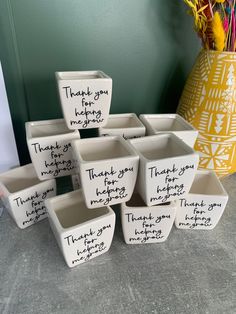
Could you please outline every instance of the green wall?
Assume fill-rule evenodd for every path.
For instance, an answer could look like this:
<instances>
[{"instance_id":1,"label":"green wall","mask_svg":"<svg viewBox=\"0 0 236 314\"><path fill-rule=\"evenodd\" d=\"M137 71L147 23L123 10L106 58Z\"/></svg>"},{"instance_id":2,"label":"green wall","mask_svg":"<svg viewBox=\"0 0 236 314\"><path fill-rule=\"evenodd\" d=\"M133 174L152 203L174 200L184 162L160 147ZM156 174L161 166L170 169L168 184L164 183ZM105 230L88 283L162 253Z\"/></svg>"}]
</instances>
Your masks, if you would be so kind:
<instances>
[{"instance_id":1,"label":"green wall","mask_svg":"<svg viewBox=\"0 0 236 314\"><path fill-rule=\"evenodd\" d=\"M29 161L28 152L26 146L23 122L62 117L56 86L54 71L101 69L113 78L113 93L111 109L112 113L130 112L141 113L174 112L176 108L186 77L199 50L199 43L192 29L192 18L187 16L185 7L182 0L51 0L0 0L0 56L4 73L10 106L19 153L22 164Z\"/></svg>"}]
</instances>

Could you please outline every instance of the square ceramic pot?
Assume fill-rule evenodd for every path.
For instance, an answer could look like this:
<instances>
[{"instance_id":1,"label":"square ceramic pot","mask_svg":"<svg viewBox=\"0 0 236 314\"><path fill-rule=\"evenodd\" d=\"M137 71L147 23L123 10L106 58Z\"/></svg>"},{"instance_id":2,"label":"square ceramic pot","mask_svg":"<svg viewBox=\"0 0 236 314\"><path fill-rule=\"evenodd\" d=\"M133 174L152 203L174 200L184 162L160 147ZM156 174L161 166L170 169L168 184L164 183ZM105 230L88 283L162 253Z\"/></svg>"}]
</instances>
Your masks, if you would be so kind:
<instances>
[{"instance_id":1,"label":"square ceramic pot","mask_svg":"<svg viewBox=\"0 0 236 314\"><path fill-rule=\"evenodd\" d=\"M207 230L212 229L216 226L220 219L223 213L226 206L228 200L228 196L221 183L219 179L216 175L214 171L202 171L198 170L195 177L191 188L188 194L186 195L178 201L178 206L175 223L176 227L182 229L203 230Z\"/></svg>"},{"instance_id":2,"label":"square ceramic pot","mask_svg":"<svg viewBox=\"0 0 236 314\"><path fill-rule=\"evenodd\" d=\"M64 119L57 119L55 120L49 120L30 122L26 122L26 134L28 147L32 162L33 163L39 179L43 180L75 174L75 166L73 158L71 142L74 139L79 139L80 135L78 131L69 130L66 125Z\"/></svg>"},{"instance_id":3,"label":"square ceramic pot","mask_svg":"<svg viewBox=\"0 0 236 314\"><path fill-rule=\"evenodd\" d=\"M146 127L147 133L149 135L153 135L162 133L166 133L168 132L173 133L191 147L193 147L198 135L198 131L189 123L178 114L143 114L139 116L140 119Z\"/></svg>"},{"instance_id":4,"label":"square ceramic pot","mask_svg":"<svg viewBox=\"0 0 236 314\"><path fill-rule=\"evenodd\" d=\"M109 206L104 206L91 211L86 207L81 190L71 192L50 199L45 202L48 212L49 221L53 232L67 264L69 267L73 267L77 265L90 260L108 251L112 241L115 225L115 214Z\"/></svg>"},{"instance_id":5,"label":"square ceramic pot","mask_svg":"<svg viewBox=\"0 0 236 314\"><path fill-rule=\"evenodd\" d=\"M45 200L56 195L56 183L54 179L48 180L43 182L39 180L32 164L28 164L28 165L16 168L8 171L0 175L0 195L3 203L14 220L19 228L23 229L34 224L43 219L47 217L46 209L44 203Z\"/></svg>"},{"instance_id":6,"label":"square ceramic pot","mask_svg":"<svg viewBox=\"0 0 236 314\"><path fill-rule=\"evenodd\" d=\"M171 230L175 218L176 210L176 206L175 202L170 202L162 204L151 206L146 206L142 199L138 193L134 193L130 201L121 204L121 219L124 238L127 244L140 244L151 243L164 242L167 238Z\"/></svg>"},{"instance_id":7,"label":"square ceramic pot","mask_svg":"<svg viewBox=\"0 0 236 314\"><path fill-rule=\"evenodd\" d=\"M56 76L61 104L65 120L69 129L81 129L96 128L105 125L107 121L109 113L112 93L112 79L101 71L76 71L72 72L56 72Z\"/></svg>"},{"instance_id":8,"label":"square ceramic pot","mask_svg":"<svg viewBox=\"0 0 236 314\"><path fill-rule=\"evenodd\" d=\"M139 171L137 181L137 189L147 206L151 206L157 204L164 203L179 199L188 193L192 183L198 165L199 157L193 150L193 149L173 134L169 133L167 134L163 134L145 137L137 139L129 140L127 142L134 147L140 158L139 167Z\"/></svg>"},{"instance_id":9,"label":"square ceramic pot","mask_svg":"<svg viewBox=\"0 0 236 314\"><path fill-rule=\"evenodd\" d=\"M136 180L138 169L139 158L132 147L120 136L110 136L106 137L94 138L76 140L72 143L75 155L75 159L77 159L80 176L81 185L83 189L86 204L88 208L95 208L108 205L112 205L127 201L131 198Z\"/></svg>"},{"instance_id":10,"label":"square ceramic pot","mask_svg":"<svg viewBox=\"0 0 236 314\"><path fill-rule=\"evenodd\" d=\"M105 126L99 128L98 133L99 131L99 136L106 136L110 135L111 136L118 135L123 136L124 139L128 139L137 138L145 136L146 128L134 113L128 113L126 114L113 114L109 115L108 120Z\"/></svg>"}]
</instances>

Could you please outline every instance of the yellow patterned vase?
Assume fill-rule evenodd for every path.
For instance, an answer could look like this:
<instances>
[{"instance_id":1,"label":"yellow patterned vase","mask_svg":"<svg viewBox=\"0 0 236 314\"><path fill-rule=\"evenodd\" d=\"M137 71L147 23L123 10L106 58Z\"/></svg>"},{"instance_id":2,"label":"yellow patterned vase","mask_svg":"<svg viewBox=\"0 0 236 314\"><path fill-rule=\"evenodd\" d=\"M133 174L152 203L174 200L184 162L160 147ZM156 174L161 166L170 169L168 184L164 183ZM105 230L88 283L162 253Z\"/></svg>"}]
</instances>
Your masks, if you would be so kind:
<instances>
[{"instance_id":1,"label":"yellow patterned vase","mask_svg":"<svg viewBox=\"0 0 236 314\"><path fill-rule=\"evenodd\" d=\"M230 52L220 52L216 51L202 50L199 54L182 93L177 111L182 116L196 128L200 131L194 149L199 153L200 157L199 168L214 170L220 178L236 172L236 53Z\"/></svg>"}]
</instances>

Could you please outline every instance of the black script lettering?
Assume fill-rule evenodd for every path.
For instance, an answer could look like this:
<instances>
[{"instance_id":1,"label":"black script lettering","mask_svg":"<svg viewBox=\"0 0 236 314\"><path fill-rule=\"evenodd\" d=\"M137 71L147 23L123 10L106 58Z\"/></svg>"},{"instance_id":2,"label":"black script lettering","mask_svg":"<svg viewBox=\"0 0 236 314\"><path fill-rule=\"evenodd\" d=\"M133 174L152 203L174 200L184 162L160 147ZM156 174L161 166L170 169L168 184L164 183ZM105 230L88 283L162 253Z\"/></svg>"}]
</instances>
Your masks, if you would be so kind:
<instances>
[{"instance_id":1,"label":"black script lettering","mask_svg":"<svg viewBox=\"0 0 236 314\"><path fill-rule=\"evenodd\" d=\"M131 168L126 168L119 170L118 178L122 178L123 177L125 173L129 172L133 172L133 167L129 167Z\"/></svg>"},{"instance_id":2,"label":"black script lettering","mask_svg":"<svg viewBox=\"0 0 236 314\"><path fill-rule=\"evenodd\" d=\"M180 203L181 207L192 207L196 208L201 207L201 208L206 206L206 205L202 199L201 202L193 202L189 203L185 198L181 199L180 198Z\"/></svg>"},{"instance_id":3,"label":"black script lettering","mask_svg":"<svg viewBox=\"0 0 236 314\"><path fill-rule=\"evenodd\" d=\"M107 197L103 204L106 205L108 205L111 201L115 199L117 200L121 200L127 197L128 194L122 194L124 195L119 195L111 196Z\"/></svg>"},{"instance_id":4,"label":"black script lettering","mask_svg":"<svg viewBox=\"0 0 236 314\"><path fill-rule=\"evenodd\" d=\"M29 196L24 199L20 197L18 197L12 200L15 201L16 201L18 207L28 202L38 198L39 196L40 198L40 194L36 191L35 192L33 195Z\"/></svg>"},{"instance_id":5,"label":"black script lettering","mask_svg":"<svg viewBox=\"0 0 236 314\"><path fill-rule=\"evenodd\" d=\"M194 169L194 165L188 165L181 167L181 168L178 174L180 175L178 176L182 176L185 172L185 171L190 169Z\"/></svg>"},{"instance_id":6,"label":"black script lettering","mask_svg":"<svg viewBox=\"0 0 236 314\"><path fill-rule=\"evenodd\" d=\"M23 226L27 224L32 224L37 222L37 220L38 222L40 217L45 218L47 213L45 212L47 211L43 211L43 212L38 214L35 216L34 216L27 220L25 220L22 222Z\"/></svg>"},{"instance_id":7,"label":"black script lettering","mask_svg":"<svg viewBox=\"0 0 236 314\"><path fill-rule=\"evenodd\" d=\"M117 173L113 168L111 165L111 169L108 171L104 170L106 171L101 171L97 173L94 172L94 168L86 169L86 173L87 171L89 175L89 179L92 180L96 178L102 177L111 176L115 175Z\"/></svg>"},{"instance_id":8,"label":"black script lettering","mask_svg":"<svg viewBox=\"0 0 236 314\"><path fill-rule=\"evenodd\" d=\"M67 152L69 149L70 147L71 149L71 143L66 143L68 144L64 144L63 151L63 152Z\"/></svg>"},{"instance_id":9,"label":"black script lettering","mask_svg":"<svg viewBox=\"0 0 236 314\"><path fill-rule=\"evenodd\" d=\"M156 177L160 175L166 174L167 175L171 173L175 173L179 170L175 167L175 164L173 164L172 168L168 169L170 168L161 169L163 170L158 170L158 168L156 166L150 167L147 169L150 170L150 174L151 178Z\"/></svg>"},{"instance_id":10,"label":"black script lettering","mask_svg":"<svg viewBox=\"0 0 236 314\"><path fill-rule=\"evenodd\" d=\"M213 204L209 204L208 209L208 211L211 211L215 209L215 207L220 207L223 205L220 203L211 203Z\"/></svg>"},{"instance_id":11,"label":"black script lettering","mask_svg":"<svg viewBox=\"0 0 236 314\"><path fill-rule=\"evenodd\" d=\"M108 95L108 90L99 90L101 91L96 91L95 93L94 100L96 100L97 101L100 97L100 95Z\"/></svg>"},{"instance_id":12,"label":"black script lettering","mask_svg":"<svg viewBox=\"0 0 236 314\"><path fill-rule=\"evenodd\" d=\"M91 200L90 203L91 205L96 204L103 203L104 201L105 200L101 198L98 200Z\"/></svg>"},{"instance_id":13,"label":"black script lettering","mask_svg":"<svg viewBox=\"0 0 236 314\"><path fill-rule=\"evenodd\" d=\"M159 223L164 219L169 219L172 217L170 215L166 215L162 214L164 215L158 216L157 217L155 221L155 223Z\"/></svg>"},{"instance_id":14,"label":"black script lettering","mask_svg":"<svg viewBox=\"0 0 236 314\"><path fill-rule=\"evenodd\" d=\"M111 193L118 193L119 196L124 195L124 194L126 190L126 188L124 186L120 188L118 187L111 188L108 186L107 185L106 189L102 190L98 190L100 189L96 188L96 195L98 196L102 195L107 194L108 197L112 196L111 195Z\"/></svg>"},{"instance_id":15,"label":"black script lettering","mask_svg":"<svg viewBox=\"0 0 236 314\"><path fill-rule=\"evenodd\" d=\"M35 153L37 153L45 151L49 151L56 150L61 148L61 147L56 141L55 145L52 145L42 146L38 143L31 143L31 144L34 148L35 149Z\"/></svg>"},{"instance_id":16,"label":"black script lettering","mask_svg":"<svg viewBox=\"0 0 236 314\"><path fill-rule=\"evenodd\" d=\"M90 227L89 233L85 233L78 236L79 237L75 237L72 235L70 235L64 238L66 241L67 239L67 242L68 246L69 246L77 242L78 241L82 240L90 236L92 236L96 233L93 231L92 230Z\"/></svg>"},{"instance_id":17,"label":"black script lettering","mask_svg":"<svg viewBox=\"0 0 236 314\"><path fill-rule=\"evenodd\" d=\"M154 218L151 214L150 212L147 216L145 215L143 215L135 217L133 213L127 213L124 215L128 217L127 218L128 222L145 221L143 220L153 220Z\"/></svg>"},{"instance_id":18,"label":"black script lettering","mask_svg":"<svg viewBox=\"0 0 236 314\"><path fill-rule=\"evenodd\" d=\"M62 153L57 153L59 152L55 153L55 151L51 151L50 155L52 159L55 158L55 159L57 158L61 158L61 157L65 155Z\"/></svg>"},{"instance_id":19,"label":"black script lettering","mask_svg":"<svg viewBox=\"0 0 236 314\"><path fill-rule=\"evenodd\" d=\"M101 236L104 230L110 229L111 228L111 224L110 224L106 226L104 226L98 229L97 236Z\"/></svg>"},{"instance_id":20,"label":"black script lettering","mask_svg":"<svg viewBox=\"0 0 236 314\"><path fill-rule=\"evenodd\" d=\"M120 182L118 180L112 179L110 180L106 177L105 176L104 182L104 186L111 185L115 185L113 184Z\"/></svg>"},{"instance_id":21,"label":"black script lettering","mask_svg":"<svg viewBox=\"0 0 236 314\"><path fill-rule=\"evenodd\" d=\"M83 128L87 128L88 125L92 123L94 123L98 124L104 121L104 119L102 118L100 119L90 119L86 120L82 121L84 120L80 120L74 121L76 120L70 120L70 124L71 126L76 125L82 125Z\"/></svg>"},{"instance_id":22,"label":"black script lettering","mask_svg":"<svg viewBox=\"0 0 236 314\"><path fill-rule=\"evenodd\" d=\"M47 190L42 193L42 199L45 199L47 196L47 194L54 191L54 188L51 188Z\"/></svg>"},{"instance_id":23,"label":"black script lettering","mask_svg":"<svg viewBox=\"0 0 236 314\"><path fill-rule=\"evenodd\" d=\"M91 92L89 87L88 86L86 91L83 90L77 91L74 92L70 86L66 86L61 88L65 89L64 90L66 95L66 98L80 97L80 96L84 97L85 96L91 96L92 94L92 92Z\"/></svg>"},{"instance_id":24,"label":"black script lettering","mask_svg":"<svg viewBox=\"0 0 236 314\"><path fill-rule=\"evenodd\" d=\"M184 187L184 185L183 184L177 185L179 184L176 184L172 186L168 183L167 185L161 188L160 188L159 184L157 187L156 192L159 193L164 191L168 193L166 194L170 194L170 192L171 190L175 190L179 193L183 191Z\"/></svg>"}]
</instances>

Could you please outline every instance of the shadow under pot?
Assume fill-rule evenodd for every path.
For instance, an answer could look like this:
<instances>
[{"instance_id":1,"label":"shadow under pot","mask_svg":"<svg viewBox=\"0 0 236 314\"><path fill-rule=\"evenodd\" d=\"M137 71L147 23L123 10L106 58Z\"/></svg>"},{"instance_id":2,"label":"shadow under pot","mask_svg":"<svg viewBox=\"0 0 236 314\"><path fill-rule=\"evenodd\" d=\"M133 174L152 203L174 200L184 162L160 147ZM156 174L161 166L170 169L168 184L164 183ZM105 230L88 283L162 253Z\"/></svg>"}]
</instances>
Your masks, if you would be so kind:
<instances>
[{"instance_id":1,"label":"shadow under pot","mask_svg":"<svg viewBox=\"0 0 236 314\"><path fill-rule=\"evenodd\" d=\"M0 175L0 196L5 207L19 228L23 229L36 223L47 217L46 208L44 204L45 200L56 195L56 183L54 179L48 180L43 182L39 180L32 164L27 165L10 170Z\"/></svg>"},{"instance_id":2,"label":"shadow under pot","mask_svg":"<svg viewBox=\"0 0 236 314\"><path fill-rule=\"evenodd\" d=\"M78 190L52 198L46 201L50 225L66 262L69 267L73 267L90 260L100 255L105 253L109 250L113 237L115 225L115 214L109 206L104 206L91 211L86 207L81 190Z\"/></svg>"},{"instance_id":3,"label":"shadow under pot","mask_svg":"<svg viewBox=\"0 0 236 314\"><path fill-rule=\"evenodd\" d=\"M56 77L60 99L63 114L69 129L84 129L97 128L106 124L110 109L112 90L112 79L102 71L74 71L72 72L56 72Z\"/></svg>"},{"instance_id":4,"label":"shadow under pot","mask_svg":"<svg viewBox=\"0 0 236 314\"><path fill-rule=\"evenodd\" d=\"M125 241L128 244L138 244L153 243L164 242L167 238L172 228L175 217L176 211L176 206L175 202L170 202L162 204L151 206L146 206L142 199L138 193L134 193L130 201L121 204L121 216L122 228Z\"/></svg>"},{"instance_id":5,"label":"shadow under pot","mask_svg":"<svg viewBox=\"0 0 236 314\"><path fill-rule=\"evenodd\" d=\"M164 133L172 133L176 135L188 145L193 148L198 135L198 131L188 122L178 114L141 114L139 117L145 126L147 130L147 135L152 135Z\"/></svg>"},{"instance_id":6,"label":"shadow under pot","mask_svg":"<svg viewBox=\"0 0 236 314\"><path fill-rule=\"evenodd\" d=\"M139 167L139 171L137 179L137 190L148 207L154 205L173 201L179 199L188 193L194 178L195 173L197 169L199 158L198 154L195 153L191 147L186 144L175 135L169 133L145 137L137 139L128 140L127 142L133 147L140 158Z\"/></svg>"},{"instance_id":7,"label":"shadow under pot","mask_svg":"<svg viewBox=\"0 0 236 314\"><path fill-rule=\"evenodd\" d=\"M74 139L80 139L80 132L69 130L66 125L64 119L56 119L54 120L49 120L30 122L26 122L26 134L28 147L32 162L34 166L39 179L44 180L75 174L75 166L73 158L71 142Z\"/></svg>"},{"instance_id":8,"label":"shadow under pot","mask_svg":"<svg viewBox=\"0 0 236 314\"><path fill-rule=\"evenodd\" d=\"M188 194L184 197L179 200L175 222L176 227L180 229L202 230L206 230L213 229L218 223L223 213L226 206L228 200L228 196L215 172L213 171L201 170L203 171L198 170L195 177L191 188Z\"/></svg>"},{"instance_id":9,"label":"shadow under pot","mask_svg":"<svg viewBox=\"0 0 236 314\"><path fill-rule=\"evenodd\" d=\"M134 188L137 176L139 159L138 155L134 151L121 136L107 136L109 137L104 137L76 140L72 144L74 149L75 159L77 160L80 180L84 195L86 204L88 208L95 208L108 205L112 205L127 201L131 198Z\"/></svg>"},{"instance_id":10,"label":"shadow under pot","mask_svg":"<svg viewBox=\"0 0 236 314\"><path fill-rule=\"evenodd\" d=\"M99 136L110 136L119 135L123 137L124 139L128 139L137 138L145 136L146 128L134 113L126 113L124 114L113 114L109 115L108 120L105 126L99 128L98 130Z\"/></svg>"}]
</instances>

